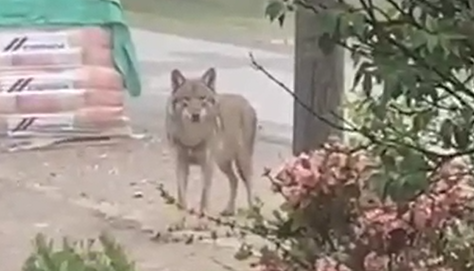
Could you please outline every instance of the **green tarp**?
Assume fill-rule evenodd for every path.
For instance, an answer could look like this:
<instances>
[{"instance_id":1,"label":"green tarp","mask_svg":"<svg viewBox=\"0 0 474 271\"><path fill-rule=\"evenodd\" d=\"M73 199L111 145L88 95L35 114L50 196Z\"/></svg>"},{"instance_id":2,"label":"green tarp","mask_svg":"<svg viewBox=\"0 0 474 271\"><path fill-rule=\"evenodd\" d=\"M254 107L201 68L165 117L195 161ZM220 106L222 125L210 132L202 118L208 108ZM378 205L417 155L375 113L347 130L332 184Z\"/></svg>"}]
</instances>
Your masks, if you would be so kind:
<instances>
[{"instance_id":1,"label":"green tarp","mask_svg":"<svg viewBox=\"0 0 474 271\"><path fill-rule=\"evenodd\" d=\"M124 19L124 13L119 0L1 0L0 17L0 27L5 28L30 27L51 27L90 26L94 25L108 28L112 32L113 40L113 52L116 68L123 74L125 85L131 96L136 97L140 95L141 91L141 85L138 70L136 55L134 46L131 40L129 29Z\"/></svg>"}]
</instances>

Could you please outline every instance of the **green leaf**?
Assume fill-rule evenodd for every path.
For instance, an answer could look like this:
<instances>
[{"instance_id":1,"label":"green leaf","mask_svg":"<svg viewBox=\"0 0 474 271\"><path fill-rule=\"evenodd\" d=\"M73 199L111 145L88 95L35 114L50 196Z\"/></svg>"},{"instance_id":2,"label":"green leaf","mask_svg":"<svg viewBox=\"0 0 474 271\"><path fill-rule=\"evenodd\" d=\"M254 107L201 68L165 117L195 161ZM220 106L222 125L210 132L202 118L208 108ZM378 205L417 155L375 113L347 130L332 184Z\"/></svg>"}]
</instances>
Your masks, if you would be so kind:
<instances>
[{"instance_id":1,"label":"green leaf","mask_svg":"<svg viewBox=\"0 0 474 271\"><path fill-rule=\"evenodd\" d=\"M380 154L380 157L383 164L386 169L390 169L395 170L396 165L396 161L394 155L383 153L385 154Z\"/></svg>"},{"instance_id":2,"label":"green leaf","mask_svg":"<svg viewBox=\"0 0 474 271\"><path fill-rule=\"evenodd\" d=\"M461 115L465 123L471 123L474 116L474 112L471 107L462 107L460 110Z\"/></svg>"},{"instance_id":3,"label":"green leaf","mask_svg":"<svg viewBox=\"0 0 474 271\"><path fill-rule=\"evenodd\" d=\"M389 194L390 185L392 181L389 175L381 172L377 172L377 173L371 175L368 180L369 188L370 186L371 190L375 192L375 194L383 200L385 200Z\"/></svg>"},{"instance_id":4,"label":"green leaf","mask_svg":"<svg viewBox=\"0 0 474 271\"><path fill-rule=\"evenodd\" d=\"M101 237L103 248L102 250L95 250L91 247L85 246L83 241L71 244L64 238L62 249L55 249L52 240L47 240L43 235L39 235L35 238L34 245L34 250L23 266L22 271L135 271L134 264L128 261L126 256L123 252L118 244L114 242L110 237Z\"/></svg>"},{"instance_id":5,"label":"green leaf","mask_svg":"<svg viewBox=\"0 0 474 271\"><path fill-rule=\"evenodd\" d=\"M368 97L371 96L372 88L373 88L372 77L371 73L365 73L365 74L362 87L363 89L364 94Z\"/></svg>"},{"instance_id":6,"label":"green leaf","mask_svg":"<svg viewBox=\"0 0 474 271\"><path fill-rule=\"evenodd\" d=\"M438 46L439 42L438 36L430 34L426 34L426 44L427 48L430 53L433 53L437 46Z\"/></svg>"},{"instance_id":7,"label":"green leaf","mask_svg":"<svg viewBox=\"0 0 474 271\"><path fill-rule=\"evenodd\" d=\"M357 67L359 64L362 58L362 54L359 50L355 49L350 52L350 55L353 62L353 67ZM355 80L354 81L355 83Z\"/></svg>"},{"instance_id":8,"label":"green leaf","mask_svg":"<svg viewBox=\"0 0 474 271\"><path fill-rule=\"evenodd\" d=\"M354 76L352 87L354 89L360 84L362 80L366 75L368 73L369 73L368 69L372 67L373 67L373 63L367 61L363 61L359 66Z\"/></svg>"},{"instance_id":9,"label":"green leaf","mask_svg":"<svg viewBox=\"0 0 474 271\"><path fill-rule=\"evenodd\" d=\"M281 204L279 208L280 208L281 211L287 213L292 212L296 209L288 202L285 202Z\"/></svg>"},{"instance_id":10,"label":"green leaf","mask_svg":"<svg viewBox=\"0 0 474 271\"><path fill-rule=\"evenodd\" d=\"M416 49L420 47L425 45L427 41L426 40L426 35L424 31L422 30L414 30L409 32L411 44L412 49Z\"/></svg>"},{"instance_id":11,"label":"green leaf","mask_svg":"<svg viewBox=\"0 0 474 271\"><path fill-rule=\"evenodd\" d=\"M283 27L286 17L285 13L281 14L278 18L278 22L280 27Z\"/></svg>"},{"instance_id":12,"label":"green leaf","mask_svg":"<svg viewBox=\"0 0 474 271\"><path fill-rule=\"evenodd\" d=\"M404 176L403 177L402 181L398 187L397 196L395 200L404 202L412 200L419 192L425 189L429 184L427 176L425 171L420 171L418 172L411 173Z\"/></svg>"},{"instance_id":13,"label":"green leaf","mask_svg":"<svg viewBox=\"0 0 474 271\"><path fill-rule=\"evenodd\" d=\"M417 132L421 131L426 129L432 118L432 114L431 111L427 110L415 114L412 125L414 131Z\"/></svg>"},{"instance_id":14,"label":"green leaf","mask_svg":"<svg viewBox=\"0 0 474 271\"><path fill-rule=\"evenodd\" d=\"M381 124L383 128L384 127L383 122L386 118L387 113L387 109L386 104L384 104L373 102L369 107L369 109L374 116L380 121L381 121L380 126Z\"/></svg>"},{"instance_id":15,"label":"green leaf","mask_svg":"<svg viewBox=\"0 0 474 271\"><path fill-rule=\"evenodd\" d=\"M427 170L428 170L428 164L424 156L424 155L417 151L413 150L410 149L408 153L402 157L402 160L399 166L400 170L411 173L416 172L423 172Z\"/></svg>"},{"instance_id":16,"label":"green leaf","mask_svg":"<svg viewBox=\"0 0 474 271\"><path fill-rule=\"evenodd\" d=\"M454 125L450 118L446 118L442 123L440 127L440 131L439 132L443 146L443 147L447 148L451 148L452 146L452 138L454 131Z\"/></svg>"},{"instance_id":17,"label":"green leaf","mask_svg":"<svg viewBox=\"0 0 474 271\"><path fill-rule=\"evenodd\" d=\"M459 149L464 150L468 148L470 142L469 137L469 129L464 126L459 125L455 125L454 128L454 137L456 144Z\"/></svg>"},{"instance_id":18,"label":"green leaf","mask_svg":"<svg viewBox=\"0 0 474 271\"><path fill-rule=\"evenodd\" d=\"M299 209L294 212L293 213L291 217L290 232L292 233L296 232L306 225L308 222L308 213L306 212L302 209Z\"/></svg>"},{"instance_id":19,"label":"green leaf","mask_svg":"<svg viewBox=\"0 0 474 271\"><path fill-rule=\"evenodd\" d=\"M280 18L286 11L287 10L285 2L282 0L270 0L267 5L265 9L265 16L268 16L271 22L272 22L276 19Z\"/></svg>"},{"instance_id":20,"label":"green leaf","mask_svg":"<svg viewBox=\"0 0 474 271\"><path fill-rule=\"evenodd\" d=\"M272 213L277 222L277 223L281 223L281 222L285 221L285 219L282 214L281 214L279 210L273 210Z\"/></svg>"},{"instance_id":21,"label":"green leaf","mask_svg":"<svg viewBox=\"0 0 474 271\"><path fill-rule=\"evenodd\" d=\"M430 97L434 104L438 104L438 103L440 99L438 91L435 89L430 89L432 90L428 92L428 96Z\"/></svg>"},{"instance_id":22,"label":"green leaf","mask_svg":"<svg viewBox=\"0 0 474 271\"><path fill-rule=\"evenodd\" d=\"M64 261L60 263L60 266L58 271L70 271L73 269L70 269L70 267L69 262L65 261Z\"/></svg>"},{"instance_id":23,"label":"green leaf","mask_svg":"<svg viewBox=\"0 0 474 271\"><path fill-rule=\"evenodd\" d=\"M383 92L382 93L381 102L385 104L386 103L393 98L393 99L398 98L398 97L401 93L401 86L400 79L397 75L395 70L394 70L384 78Z\"/></svg>"},{"instance_id":24,"label":"green leaf","mask_svg":"<svg viewBox=\"0 0 474 271\"><path fill-rule=\"evenodd\" d=\"M439 36L438 39L438 43L442 50L443 50L444 56L445 57L449 57L449 56L452 52L454 55L456 54L454 48L456 48L457 47L452 47L450 43L449 39L448 39L444 36Z\"/></svg>"},{"instance_id":25,"label":"green leaf","mask_svg":"<svg viewBox=\"0 0 474 271\"><path fill-rule=\"evenodd\" d=\"M427 15L426 18L426 27L429 32L437 32L438 22L433 16L429 15Z\"/></svg>"},{"instance_id":26,"label":"green leaf","mask_svg":"<svg viewBox=\"0 0 474 271\"><path fill-rule=\"evenodd\" d=\"M361 37L363 36L368 26L366 22L366 18L364 13L360 12L355 12L351 14L351 15L348 19L348 20L351 25L355 35Z\"/></svg>"},{"instance_id":27,"label":"green leaf","mask_svg":"<svg viewBox=\"0 0 474 271\"><path fill-rule=\"evenodd\" d=\"M385 169L386 177L385 186L382 191L384 196L388 196L393 200L397 202L404 202L412 199L414 195L422 189L425 189L428 184L426 176L426 172L428 169L428 163L423 155L420 153L411 149L405 148L398 150L397 156L401 158L401 162L397 163L396 168L390 167Z\"/></svg>"}]
</instances>

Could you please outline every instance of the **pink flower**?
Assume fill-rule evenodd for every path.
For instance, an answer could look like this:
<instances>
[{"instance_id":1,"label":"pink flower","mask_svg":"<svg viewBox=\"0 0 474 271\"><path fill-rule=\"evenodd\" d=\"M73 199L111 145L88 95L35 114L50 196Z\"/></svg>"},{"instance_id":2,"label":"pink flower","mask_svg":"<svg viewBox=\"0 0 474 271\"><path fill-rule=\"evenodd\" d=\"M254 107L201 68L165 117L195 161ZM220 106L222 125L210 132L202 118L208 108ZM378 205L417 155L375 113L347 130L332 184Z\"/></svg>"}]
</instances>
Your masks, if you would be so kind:
<instances>
[{"instance_id":1,"label":"pink flower","mask_svg":"<svg viewBox=\"0 0 474 271\"><path fill-rule=\"evenodd\" d=\"M350 271L350 269L346 266L342 264L338 264L335 260L328 257L323 257L325 258L318 259L315 263L314 271Z\"/></svg>"},{"instance_id":2,"label":"pink flower","mask_svg":"<svg viewBox=\"0 0 474 271\"><path fill-rule=\"evenodd\" d=\"M296 166L294 171L295 179L295 180L297 184L305 187L314 188L318 183L319 179L318 177L319 173L315 172L310 169L304 168L303 166L299 165L297 166Z\"/></svg>"},{"instance_id":3,"label":"pink flower","mask_svg":"<svg viewBox=\"0 0 474 271\"><path fill-rule=\"evenodd\" d=\"M298 186L292 186L290 187L283 187L282 190L282 194L290 205L297 207L303 200L307 194L305 190L302 187Z\"/></svg>"},{"instance_id":4,"label":"pink flower","mask_svg":"<svg viewBox=\"0 0 474 271\"><path fill-rule=\"evenodd\" d=\"M370 252L364 259L364 267L365 271L378 271L387 270L388 266L389 260L388 256L384 255L379 256L374 252Z\"/></svg>"}]
</instances>

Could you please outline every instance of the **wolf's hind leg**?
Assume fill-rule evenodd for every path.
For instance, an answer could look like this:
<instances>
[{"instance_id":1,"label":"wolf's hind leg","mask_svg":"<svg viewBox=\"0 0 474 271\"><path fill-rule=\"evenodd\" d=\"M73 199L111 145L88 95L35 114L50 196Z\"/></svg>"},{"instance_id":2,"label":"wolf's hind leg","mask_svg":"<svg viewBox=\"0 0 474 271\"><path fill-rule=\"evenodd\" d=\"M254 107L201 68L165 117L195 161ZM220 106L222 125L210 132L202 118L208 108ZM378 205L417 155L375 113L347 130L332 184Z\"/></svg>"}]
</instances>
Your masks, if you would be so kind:
<instances>
[{"instance_id":1,"label":"wolf's hind leg","mask_svg":"<svg viewBox=\"0 0 474 271\"><path fill-rule=\"evenodd\" d=\"M244 183L247 194L247 200L249 209L250 208L252 208L253 204L253 183L252 179L253 171L252 156L249 152L241 151L238 155L236 161L236 167L240 177Z\"/></svg>"},{"instance_id":2,"label":"wolf's hind leg","mask_svg":"<svg viewBox=\"0 0 474 271\"><path fill-rule=\"evenodd\" d=\"M235 173L234 172L232 165L232 160L228 161L223 161L219 163L218 164L218 165L220 169L224 174L227 178L229 182L229 188L230 192L228 202L225 208L221 213L221 215L226 216L231 216L235 214L235 203L237 194L238 184L238 179Z\"/></svg>"}]
</instances>

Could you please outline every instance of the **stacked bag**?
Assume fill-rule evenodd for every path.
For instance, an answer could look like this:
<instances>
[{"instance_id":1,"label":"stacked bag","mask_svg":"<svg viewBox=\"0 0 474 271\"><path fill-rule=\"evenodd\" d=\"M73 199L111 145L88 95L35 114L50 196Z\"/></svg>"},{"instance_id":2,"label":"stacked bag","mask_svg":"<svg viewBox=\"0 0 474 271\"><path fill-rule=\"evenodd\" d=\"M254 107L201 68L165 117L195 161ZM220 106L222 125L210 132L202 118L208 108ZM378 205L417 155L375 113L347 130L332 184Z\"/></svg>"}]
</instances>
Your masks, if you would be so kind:
<instances>
[{"instance_id":1,"label":"stacked bag","mask_svg":"<svg viewBox=\"0 0 474 271\"><path fill-rule=\"evenodd\" d=\"M123 80L121 74L115 70L111 51L110 34L105 30L98 27L88 27L80 29L64 29L56 31L29 31L7 32L0 33L0 88L0 132L9 136L24 135L35 133L50 133L55 134L71 132L106 133L112 130L118 131L128 127L127 119L124 115L124 93Z\"/></svg>"},{"instance_id":2,"label":"stacked bag","mask_svg":"<svg viewBox=\"0 0 474 271\"><path fill-rule=\"evenodd\" d=\"M128 61L128 67L118 66L116 48L122 46L113 35L112 27L98 25L70 26L4 28L0 32L0 135L9 138L36 138L34 137L74 138L82 136L117 136L130 135L129 119L124 115L124 99L130 79L134 74L134 61ZM72 1L71 6L82 2ZM112 5L120 5L115 1L111 1ZM105 0L94 0L100 2Z\"/></svg>"}]
</instances>

